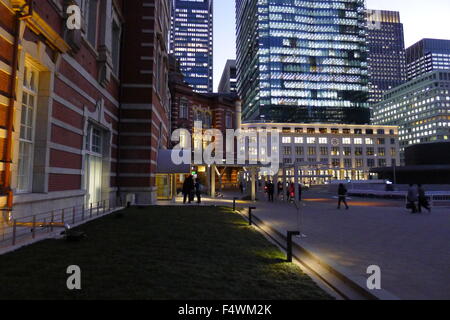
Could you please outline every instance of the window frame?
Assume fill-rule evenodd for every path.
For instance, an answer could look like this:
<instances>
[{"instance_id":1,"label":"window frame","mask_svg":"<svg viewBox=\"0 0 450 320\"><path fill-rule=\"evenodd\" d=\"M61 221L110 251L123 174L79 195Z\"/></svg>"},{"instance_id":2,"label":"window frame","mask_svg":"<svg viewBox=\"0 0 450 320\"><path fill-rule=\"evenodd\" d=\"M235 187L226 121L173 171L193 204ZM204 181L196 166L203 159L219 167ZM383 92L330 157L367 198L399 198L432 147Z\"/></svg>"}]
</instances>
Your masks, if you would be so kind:
<instances>
[{"instance_id":1,"label":"window frame","mask_svg":"<svg viewBox=\"0 0 450 320\"><path fill-rule=\"evenodd\" d=\"M27 61L24 68L22 86L22 96L20 118L20 133L18 138L19 144L18 149L19 147L16 193L32 193L33 189L33 173L35 140L36 118L39 94L39 75L40 71L37 68ZM31 106L31 123L29 119L30 112L27 109L25 123L23 125L24 107L24 100L25 94L27 97L26 107L30 110L30 105L28 104L31 95L33 98L33 106ZM29 153L27 161L26 168L21 165L23 154L22 150L25 145L27 145L29 149ZM25 138L22 136L24 128L28 132L30 132L30 136ZM26 181L25 185L21 182L24 182L21 177L25 177ZM31 75L30 82L28 82L28 77ZM25 169L22 173L22 168Z\"/></svg>"}]
</instances>

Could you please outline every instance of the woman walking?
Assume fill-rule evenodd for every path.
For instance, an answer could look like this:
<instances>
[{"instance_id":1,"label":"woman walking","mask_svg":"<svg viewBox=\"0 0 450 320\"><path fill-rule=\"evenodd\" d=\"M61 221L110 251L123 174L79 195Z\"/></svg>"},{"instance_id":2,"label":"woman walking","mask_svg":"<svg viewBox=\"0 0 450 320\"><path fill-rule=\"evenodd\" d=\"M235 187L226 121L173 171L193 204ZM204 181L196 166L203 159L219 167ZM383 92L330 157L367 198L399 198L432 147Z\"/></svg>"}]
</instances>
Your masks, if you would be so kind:
<instances>
[{"instance_id":1,"label":"woman walking","mask_svg":"<svg viewBox=\"0 0 450 320\"><path fill-rule=\"evenodd\" d=\"M337 209L340 210L341 208L341 203L344 203L348 211L349 207L346 200L347 194L347 190L345 186L341 183L338 188L338 205Z\"/></svg>"},{"instance_id":2,"label":"woman walking","mask_svg":"<svg viewBox=\"0 0 450 320\"><path fill-rule=\"evenodd\" d=\"M422 211L422 207L428 210L428 212L431 212L431 209L429 205L428 199L427 199L425 190L421 184L419 184L418 187L418 212L421 213Z\"/></svg>"},{"instance_id":3,"label":"woman walking","mask_svg":"<svg viewBox=\"0 0 450 320\"><path fill-rule=\"evenodd\" d=\"M416 202L418 201L418 192L417 188L415 188L413 184L410 184L409 187L407 195L407 208L412 210L411 212L412 214L417 212Z\"/></svg>"}]
</instances>

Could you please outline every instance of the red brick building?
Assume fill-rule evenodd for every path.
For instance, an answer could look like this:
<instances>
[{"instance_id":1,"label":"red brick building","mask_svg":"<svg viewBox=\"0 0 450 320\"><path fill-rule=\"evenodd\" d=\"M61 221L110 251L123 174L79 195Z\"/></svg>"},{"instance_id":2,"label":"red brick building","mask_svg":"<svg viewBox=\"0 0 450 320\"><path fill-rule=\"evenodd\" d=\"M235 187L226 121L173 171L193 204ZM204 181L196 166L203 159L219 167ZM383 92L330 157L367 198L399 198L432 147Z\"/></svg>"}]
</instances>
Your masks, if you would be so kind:
<instances>
[{"instance_id":1,"label":"red brick building","mask_svg":"<svg viewBox=\"0 0 450 320\"><path fill-rule=\"evenodd\" d=\"M73 206L94 203L105 200L116 201L132 191L139 203L151 203L155 201L155 179L157 152L167 146L169 127L169 95L167 85L167 43L170 18L170 1L152 0L42 0L38 1L16 0L0 0L0 198L2 208L12 208L15 217L27 216ZM66 8L73 3L80 6L82 18L81 30L68 30Z\"/></svg>"},{"instance_id":2,"label":"red brick building","mask_svg":"<svg viewBox=\"0 0 450 320\"><path fill-rule=\"evenodd\" d=\"M191 131L195 121L202 121L204 129L212 128L219 129L225 137L226 129L236 129L237 125L236 116L236 105L238 98L236 94L232 93L210 93L204 94L195 92L188 84L184 82L184 78L178 67L176 62L171 55L169 83L172 104L171 109L171 123L172 131L181 128L185 128Z\"/></svg>"},{"instance_id":3,"label":"red brick building","mask_svg":"<svg viewBox=\"0 0 450 320\"><path fill-rule=\"evenodd\" d=\"M170 112L170 96L168 86L168 41L170 26L170 1L152 0L134 0L127 1L124 10L124 15L127 22L124 34L124 39L121 108L120 131L120 160L118 168L118 181L121 195L132 194L136 195L136 202L143 204L151 204L157 200L156 177L158 150L167 148L169 141L168 137L170 132L169 118Z\"/></svg>"},{"instance_id":4,"label":"red brick building","mask_svg":"<svg viewBox=\"0 0 450 320\"><path fill-rule=\"evenodd\" d=\"M184 78L178 67L176 62L172 56L170 58L170 67L169 84L171 95L172 104L171 111L171 121L172 131L181 128L185 128L191 132L195 121L202 121L204 129L219 129L225 138L227 129L236 129L239 125L237 118L236 105L238 102L238 96L234 93L208 93L204 94L194 92L190 86L184 82ZM234 168L227 169L218 167L219 174L215 176L219 187L221 183L224 188L237 185L237 175L238 169ZM224 155L226 150L224 142ZM206 168L201 168L202 171Z\"/></svg>"}]
</instances>

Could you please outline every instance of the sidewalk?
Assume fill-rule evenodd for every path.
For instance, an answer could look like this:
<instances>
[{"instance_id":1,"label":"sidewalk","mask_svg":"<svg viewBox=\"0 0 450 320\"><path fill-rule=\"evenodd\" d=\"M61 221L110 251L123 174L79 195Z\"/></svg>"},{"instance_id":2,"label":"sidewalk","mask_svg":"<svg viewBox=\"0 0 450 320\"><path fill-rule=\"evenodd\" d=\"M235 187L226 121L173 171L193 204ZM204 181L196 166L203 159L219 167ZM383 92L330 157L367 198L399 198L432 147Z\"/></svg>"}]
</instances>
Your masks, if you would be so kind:
<instances>
[{"instance_id":1,"label":"sidewalk","mask_svg":"<svg viewBox=\"0 0 450 320\"><path fill-rule=\"evenodd\" d=\"M450 208L434 207L432 213L410 215L402 202L397 201L354 198L349 201L350 210L336 210L336 199L328 194L312 194L305 192L299 216L293 204L279 202L267 203L263 194L257 196L262 200L253 204L258 208L253 212L258 218L284 234L288 231L298 230L298 223L302 232L307 238L296 238L295 241L306 246L316 254L347 270L350 276L367 278L366 270L369 265L378 265L382 272L382 288L403 299L450 299ZM227 194L225 199L204 199L204 205L232 205L232 195ZM254 203L248 202L238 202L238 206L247 206Z\"/></svg>"}]
</instances>

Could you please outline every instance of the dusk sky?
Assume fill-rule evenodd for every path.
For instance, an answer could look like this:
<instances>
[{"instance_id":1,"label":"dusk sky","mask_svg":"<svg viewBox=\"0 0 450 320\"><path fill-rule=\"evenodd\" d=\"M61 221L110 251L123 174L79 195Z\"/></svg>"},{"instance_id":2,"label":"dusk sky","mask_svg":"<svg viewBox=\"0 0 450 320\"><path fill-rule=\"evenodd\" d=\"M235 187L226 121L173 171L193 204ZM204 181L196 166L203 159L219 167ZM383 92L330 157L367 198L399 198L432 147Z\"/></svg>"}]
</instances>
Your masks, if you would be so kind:
<instances>
[{"instance_id":1,"label":"dusk sky","mask_svg":"<svg viewBox=\"0 0 450 320\"><path fill-rule=\"evenodd\" d=\"M367 0L367 7L371 9L378 9L400 11L402 21L404 25L406 46L409 46L423 38L435 38L450 39L450 0ZM235 0L214 0L215 11L214 18L214 89L218 89L217 88L226 60L235 58Z\"/></svg>"}]
</instances>

